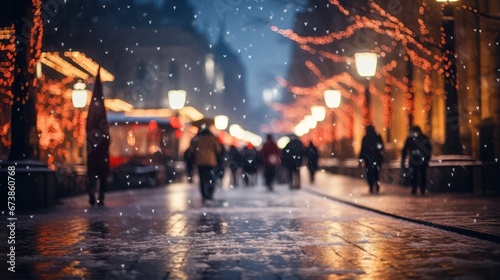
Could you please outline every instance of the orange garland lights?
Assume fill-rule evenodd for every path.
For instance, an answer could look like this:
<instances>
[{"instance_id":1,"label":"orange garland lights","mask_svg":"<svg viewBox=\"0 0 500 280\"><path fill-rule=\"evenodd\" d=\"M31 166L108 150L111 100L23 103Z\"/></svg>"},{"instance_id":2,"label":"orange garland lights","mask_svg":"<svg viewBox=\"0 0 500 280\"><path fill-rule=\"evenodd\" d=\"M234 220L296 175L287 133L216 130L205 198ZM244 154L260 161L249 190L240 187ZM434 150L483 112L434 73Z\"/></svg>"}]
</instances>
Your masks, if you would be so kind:
<instances>
[{"instance_id":1,"label":"orange garland lights","mask_svg":"<svg viewBox=\"0 0 500 280\"><path fill-rule=\"evenodd\" d=\"M445 75L450 63L440 52L441 48L430 35L431 33L423 18L429 5L423 1L418 10L417 29L414 31L373 1L369 1L370 12L383 18L385 20L378 20L359 15L353 15L336 0L329 0L330 4L334 5L340 12L349 17L353 23L337 32L329 32L321 36L302 36L289 29L281 29L276 26L271 26L272 30L297 43L301 49L313 55L318 55L336 63L346 63L348 69L353 58L343 54L345 50L332 52L317 49L313 46L318 46L330 44L337 40L347 39L363 28L393 39L389 44L379 44L373 49L381 57L385 57L396 50L398 45L405 52L406 60L410 60L413 66L421 69L426 73L423 86L425 94L424 103L424 113L428 115L431 105L431 91L435 94L442 94L442 90L432 88L432 84L429 72L434 71ZM279 84L287 89L296 96L306 96L317 103L322 101L322 91L327 87L333 87L341 90L343 98L351 98L351 102L361 108L364 102L363 93L363 86L346 72L326 78L317 65L310 61L306 61L305 65L318 79L318 84L308 87L298 87L291 84L282 78L277 79ZM384 122L386 129L392 126L393 99L390 93L392 86L397 88L407 95L405 99L403 109L409 112L413 112L414 106L410 91L415 89L410 87L408 79L397 78L390 73L398 67L398 63L394 60L381 67L374 78L381 79L387 85L381 93L374 85L370 85L370 93L379 98L384 106ZM295 108L305 106L305 102L296 97L296 102L288 107ZM356 91L357 95L350 95L350 91L343 90L343 85ZM465 6L461 8L477 13L478 12ZM431 47L439 50L438 52L429 50ZM362 120L363 124L370 120ZM286 110L281 106L282 111Z\"/></svg>"}]
</instances>

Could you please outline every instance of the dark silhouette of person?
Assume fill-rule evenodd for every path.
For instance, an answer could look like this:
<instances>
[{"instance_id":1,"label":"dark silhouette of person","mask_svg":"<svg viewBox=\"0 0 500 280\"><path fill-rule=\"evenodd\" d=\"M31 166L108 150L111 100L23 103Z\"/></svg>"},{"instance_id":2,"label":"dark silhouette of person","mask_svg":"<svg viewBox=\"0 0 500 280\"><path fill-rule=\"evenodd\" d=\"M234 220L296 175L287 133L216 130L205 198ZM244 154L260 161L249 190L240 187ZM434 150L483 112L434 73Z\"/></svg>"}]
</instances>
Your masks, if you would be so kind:
<instances>
[{"instance_id":1,"label":"dark silhouette of person","mask_svg":"<svg viewBox=\"0 0 500 280\"><path fill-rule=\"evenodd\" d=\"M376 132L374 127L371 125L366 126L366 133L362 140L362 144L361 149L359 156L359 160L360 167L364 162L366 178L369 186L370 193L378 193L380 189L380 171L383 165L384 145L383 141L380 135Z\"/></svg>"},{"instance_id":2,"label":"dark silhouette of person","mask_svg":"<svg viewBox=\"0 0 500 280\"><path fill-rule=\"evenodd\" d=\"M238 171L241 167L242 160L240 152L238 150L235 145L231 145L229 148L228 155L228 163L231 174L231 178L233 186L235 186L235 187L239 185L238 175Z\"/></svg>"},{"instance_id":3,"label":"dark silhouette of person","mask_svg":"<svg viewBox=\"0 0 500 280\"><path fill-rule=\"evenodd\" d=\"M406 157L408 156L409 168L409 173L411 177L412 187L412 193L414 196L417 192L417 188L420 184L420 194L425 195L427 191L427 171L432 153L432 144L429 138L423 134L419 126L414 126L411 130L409 137L407 138L402 151L401 168L404 169Z\"/></svg>"},{"instance_id":4,"label":"dark silhouette of person","mask_svg":"<svg viewBox=\"0 0 500 280\"><path fill-rule=\"evenodd\" d=\"M290 189L300 189L300 168L303 164L303 160L305 153L305 149L303 144L294 134L290 140L287 144L282 151L282 155L283 163L287 169L289 177Z\"/></svg>"},{"instance_id":5,"label":"dark silhouette of person","mask_svg":"<svg viewBox=\"0 0 500 280\"><path fill-rule=\"evenodd\" d=\"M203 201L212 199L217 180L217 176L216 174L219 164L219 160L222 153L222 146L214 135L206 128L202 127L198 133L191 142L191 146L194 156L194 165L198 168L200 189Z\"/></svg>"},{"instance_id":6,"label":"dark silhouette of person","mask_svg":"<svg viewBox=\"0 0 500 280\"><path fill-rule=\"evenodd\" d=\"M186 175L189 183L191 183L193 182L194 170L194 154L191 146L184 151L183 158L186 165Z\"/></svg>"},{"instance_id":7,"label":"dark silhouette of person","mask_svg":"<svg viewBox=\"0 0 500 280\"><path fill-rule=\"evenodd\" d=\"M104 206L104 201L106 189L107 178L110 174L109 153L110 142L109 129L104 102L103 89L100 77L100 67L99 67L92 95L92 101L89 106L86 128L86 138L87 142L86 146L87 154L87 190L89 197L89 204L93 206L97 203L98 206ZM95 194L98 188L98 196L96 201Z\"/></svg>"},{"instance_id":8,"label":"dark silhouette of person","mask_svg":"<svg viewBox=\"0 0 500 280\"><path fill-rule=\"evenodd\" d=\"M318 165L319 155L317 147L314 145L312 141L310 141L305 151L306 151L307 161L307 165L310 177L310 182L314 184L315 178L315 173L318 169Z\"/></svg>"},{"instance_id":9,"label":"dark silhouette of person","mask_svg":"<svg viewBox=\"0 0 500 280\"><path fill-rule=\"evenodd\" d=\"M279 148L274 140L272 135L269 133L266 137L266 141L263 145L259 153L260 158L262 163L265 183L266 187L271 191L273 190L273 185L276 175L276 170L281 163L281 152Z\"/></svg>"},{"instance_id":10,"label":"dark silhouette of person","mask_svg":"<svg viewBox=\"0 0 500 280\"><path fill-rule=\"evenodd\" d=\"M258 156L258 152L254 146L250 142L241 150L242 160L242 167L244 174L244 181L246 186L252 186L256 184L256 179L258 168L259 160Z\"/></svg>"}]
</instances>

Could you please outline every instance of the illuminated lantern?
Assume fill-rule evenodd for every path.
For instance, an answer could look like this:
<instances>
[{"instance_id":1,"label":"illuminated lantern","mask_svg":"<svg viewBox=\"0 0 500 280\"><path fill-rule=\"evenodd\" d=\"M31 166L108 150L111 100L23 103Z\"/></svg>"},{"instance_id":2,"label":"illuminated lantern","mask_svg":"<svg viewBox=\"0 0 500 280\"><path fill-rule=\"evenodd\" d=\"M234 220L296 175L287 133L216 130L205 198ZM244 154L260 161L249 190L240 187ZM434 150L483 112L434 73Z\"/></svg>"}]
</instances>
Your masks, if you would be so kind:
<instances>
[{"instance_id":1,"label":"illuminated lantern","mask_svg":"<svg viewBox=\"0 0 500 280\"><path fill-rule=\"evenodd\" d=\"M227 128L228 124L228 116L222 115L218 115L214 117L214 122L216 129L220 130L224 130Z\"/></svg>"},{"instance_id":2,"label":"illuminated lantern","mask_svg":"<svg viewBox=\"0 0 500 280\"><path fill-rule=\"evenodd\" d=\"M74 84L72 92L72 102L74 107L77 108L83 108L86 106L88 93L87 92L85 83L82 82L82 80L78 80L78 82Z\"/></svg>"},{"instance_id":3,"label":"illuminated lantern","mask_svg":"<svg viewBox=\"0 0 500 280\"><path fill-rule=\"evenodd\" d=\"M341 98L341 92L338 90L326 90L324 93L324 97L327 107L332 108L337 108L340 106Z\"/></svg>"},{"instance_id":4,"label":"illuminated lantern","mask_svg":"<svg viewBox=\"0 0 500 280\"><path fill-rule=\"evenodd\" d=\"M357 71L360 76L365 77L372 77L375 75L377 63L377 55L374 53L366 52L362 52L364 53L355 53L355 62Z\"/></svg>"},{"instance_id":5,"label":"illuminated lantern","mask_svg":"<svg viewBox=\"0 0 500 280\"><path fill-rule=\"evenodd\" d=\"M176 110L178 110L184 107L186 99L186 96L187 94L185 90L171 90L169 91L168 92L168 98L171 109Z\"/></svg>"},{"instance_id":6,"label":"illuminated lantern","mask_svg":"<svg viewBox=\"0 0 500 280\"><path fill-rule=\"evenodd\" d=\"M317 121L322 121L325 119L326 115L326 111L325 107L321 106L312 106L311 109L311 114L313 118Z\"/></svg>"}]
</instances>

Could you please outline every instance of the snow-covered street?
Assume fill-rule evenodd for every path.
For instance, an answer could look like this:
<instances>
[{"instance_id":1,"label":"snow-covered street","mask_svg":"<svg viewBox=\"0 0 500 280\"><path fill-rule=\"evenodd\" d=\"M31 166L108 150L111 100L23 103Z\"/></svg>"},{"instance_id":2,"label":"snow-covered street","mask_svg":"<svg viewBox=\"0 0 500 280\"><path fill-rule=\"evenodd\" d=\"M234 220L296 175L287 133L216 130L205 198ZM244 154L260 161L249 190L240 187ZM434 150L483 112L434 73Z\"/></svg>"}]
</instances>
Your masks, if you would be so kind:
<instances>
[{"instance_id":1,"label":"snow-covered street","mask_svg":"<svg viewBox=\"0 0 500 280\"><path fill-rule=\"evenodd\" d=\"M179 183L163 187L108 193L105 208L87 207L86 196L80 196L65 200L65 205L32 215L19 216L16 231L16 274L6 274L21 279L255 279L399 279L418 278L437 279L463 277L470 279L494 278L500 274L500 245L388 217L354 207L302 190L290 191L287 185L277 185L274 192L268 192L263 186L230 188L218 188L214 201L203 204L195 184ZM2 242L2 253L6 244Z\"/></svg>"}]
</instances>

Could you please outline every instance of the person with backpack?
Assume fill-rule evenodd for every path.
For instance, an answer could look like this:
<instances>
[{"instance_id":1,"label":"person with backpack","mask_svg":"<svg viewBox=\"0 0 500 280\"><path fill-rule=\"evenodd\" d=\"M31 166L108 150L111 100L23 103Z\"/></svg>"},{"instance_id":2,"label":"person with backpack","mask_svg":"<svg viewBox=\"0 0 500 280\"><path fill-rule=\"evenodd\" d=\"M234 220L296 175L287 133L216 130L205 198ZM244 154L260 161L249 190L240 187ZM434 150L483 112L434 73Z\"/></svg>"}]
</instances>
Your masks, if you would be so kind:
<instances>
[{"instance_id":1,"label":"person with backpack","mask_svg":"<svg viewBox=\"0 0 500 280\"><path fill-rule=\"evenodd\" d=\"M300 189L300 168L303 164L303 159L305 155L305 149L303 144L297 136L293 135L287 145L283 148L282 152L282 156L283 162L289 173L289 181L291 190L296 189Z\"/></svg>"},{"instance_id":2,"label":"person with backpack","mask_svg":"<svg viewBox=\"0 0 500 280\"><path fill-rule=\"evenodd\" d=\"M419 126L414 126L411 130L409 137L406 140L402 151L401 168L405 170L405 162L407 155L409 159L409 173L411 177L412 187L412 195L416 195L418 186L420 185L420 191L421 195L425 195L427 191L426 185L427 181L427 171L432 152L432 145L430 140L427 136L423 134Z\"/></svg>"},{"instance_id":3,"label":"person with backpack","mask_svg":"<svg viewBox=\"0 0 500 280\"><path fill-rule=\"evenodd\" d=\"M364 163L366 177L369 187L369 193L378 193L380 189L380 171L382 167L383 161L384 149L384 145L383 141L381 137L375 130L374 126L369 124L366 128L366 133L362 140L362 144L361 149L359 156L359 162L360 166Z\"/></svg>"},{"instance_id":4,"label":"person with backpack","mask_svg":"<svg viewBox=\"0 0 500 280\"><path fill-rule=\"evenodd\" d=\"M252 186L256 185L257 178L257 174L259 162L258 153L255 147L249 142L241 151L242 161L242 167L245 185L246 186Z\"/></svg>"}]
</instances>

